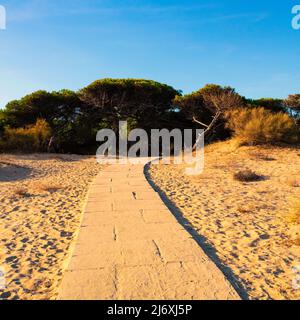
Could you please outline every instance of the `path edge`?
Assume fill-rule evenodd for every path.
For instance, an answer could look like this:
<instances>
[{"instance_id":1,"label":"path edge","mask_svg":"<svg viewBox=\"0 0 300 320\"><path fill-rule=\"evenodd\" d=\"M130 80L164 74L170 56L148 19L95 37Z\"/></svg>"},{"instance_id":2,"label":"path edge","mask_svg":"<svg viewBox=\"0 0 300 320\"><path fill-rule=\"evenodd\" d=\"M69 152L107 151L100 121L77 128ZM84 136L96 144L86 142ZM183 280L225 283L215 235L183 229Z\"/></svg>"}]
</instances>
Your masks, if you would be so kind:
<instances>
[{"instance_id":1,"label":"path edge","mask_svg":"<svg viewBox=\"0 0 300 320\"><path fill-rule=\"evenodd\" d=\"M243 300L249 300L249 296L246 290L231 269L222 263L215 253L216 249L207 243L205 237L198 233L192 225L183 215L180 209L170 200L162 189L152 180L150 172L150 166L159 159L155 159L147 163L144 167L144 174L148 183L152 187L154 191L158 193L161 199L166 206L176 219L179 224L191 235L193 239L197 244L203 251L204 253L224 276L225 278L233 288L236 292L239 297Z\"/></svg>"},{"instance_id":2,"label":"path edge","mask_svg":"<svg viewBox=\"0 0 300 320\"><path fill-rule=\"evenodd\" d=\"M77 229L75 233L74 234L72 241L69 247L67 256L66 257L63 262L61 270L62 274L62 277L58 284L56 291L52 300L62 300L60 297L60 291L64 278L66 271L67 271L74 253L77 244L80 231L81 228L83 223L83 219L86 212L86 207L88 202L90 189L95 182L96 179L101 172L101 169L93 178L91 182L89 184L84 200L83 199L81 214L79 224Z\"/></svg>"}]
</instances>

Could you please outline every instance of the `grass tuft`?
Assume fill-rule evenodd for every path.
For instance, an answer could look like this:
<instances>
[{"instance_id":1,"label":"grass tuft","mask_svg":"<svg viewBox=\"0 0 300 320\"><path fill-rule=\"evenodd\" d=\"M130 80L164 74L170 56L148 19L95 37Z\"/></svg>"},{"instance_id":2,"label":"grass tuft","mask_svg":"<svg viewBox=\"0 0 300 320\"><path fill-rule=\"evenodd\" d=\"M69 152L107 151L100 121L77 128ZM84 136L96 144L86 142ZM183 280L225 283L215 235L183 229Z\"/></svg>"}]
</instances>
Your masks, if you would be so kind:
<instances>
[{"instance_id":1,"label":"grass tuft","mask_svg":"<svg viewBox=\"0 0 300 320\"><path fill-rule=\"evenodd\" d=\"M54 193L64 188L60 185L56 184L52 184L42 183L43 184L39 184L37 188L36 187L37 191L42 192Z\"/></svg>"},{"instance_id":2,"label":"grass tuft","mask_svg":"<svg viewBox=\"0 0 300 320\"><path fill-rule=\"evenodd\" d=\"M264 179L265 178L261 175L258 175L258 174L251 170L245 170L237 172L234 175L234 179L238 181L245 182L251 182L260 181Z\"/></svg>"},{"instance_id":3,"label":"grass tuft","mask_svg":"<svg viewBox=\"0 0 300 320\"><path fill-rule=\"evenodd\" d=\"M14 195L18 196L19 197L28 197L32 196L28 193L27 189L21 187L14 190Z\"/></svg>"}]
</instances>

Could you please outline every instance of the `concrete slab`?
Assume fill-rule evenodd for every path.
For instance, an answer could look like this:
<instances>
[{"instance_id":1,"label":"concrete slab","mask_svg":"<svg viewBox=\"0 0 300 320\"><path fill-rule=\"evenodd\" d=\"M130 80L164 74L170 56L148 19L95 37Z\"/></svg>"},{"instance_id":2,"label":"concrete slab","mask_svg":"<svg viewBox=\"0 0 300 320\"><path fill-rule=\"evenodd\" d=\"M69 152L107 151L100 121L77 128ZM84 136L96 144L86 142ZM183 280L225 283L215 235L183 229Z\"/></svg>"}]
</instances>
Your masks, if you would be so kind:
<instances>
[{"instance_id":1,"label":"concrete slab","mask_svg":"<svg viewBox=\"0 0 300 320\"><path fill-rule=\"evenodd\" d=\"M115 165L107 166L99 174L90 188L78 239L60 288L58 298L64 300L89 300L150 299L157 300L162 299L195 300L212 299L239 299L238 295L223 274L205 254L191 236L178 222L163 202L158 194L151 187L145 178L143 164L135 165Z\"/></svg>"}]
</instances>

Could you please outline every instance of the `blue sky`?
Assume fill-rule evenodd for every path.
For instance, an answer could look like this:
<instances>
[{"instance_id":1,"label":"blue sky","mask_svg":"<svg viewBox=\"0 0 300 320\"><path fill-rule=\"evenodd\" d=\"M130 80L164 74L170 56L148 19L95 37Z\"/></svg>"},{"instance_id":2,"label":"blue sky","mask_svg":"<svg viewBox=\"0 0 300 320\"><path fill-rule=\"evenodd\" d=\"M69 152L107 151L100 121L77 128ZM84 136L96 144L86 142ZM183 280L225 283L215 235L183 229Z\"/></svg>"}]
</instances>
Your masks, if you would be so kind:
<instances>
[{"instance_id":1,"label":"blue sky","mask_svg":"<svg viewBox=\"0 0 300 320\"><path fill-rule=\"evenodd\" d=\"M7 30L0 32L0 108L9 101L39 89L54 90L65 88L76 90L99 78L110 77L129 77L153 79L173 86L187 93L198 89L207 83L215 83L233 86L242 94L248 97L284 97L291 93L300 92L300 74L299 70L300 44L300 31L291 29L292 5L300 4L300 0L214 0L183 1L109 0L0 0L0 4L7 8Z\"/></svg>"}]
</instances>

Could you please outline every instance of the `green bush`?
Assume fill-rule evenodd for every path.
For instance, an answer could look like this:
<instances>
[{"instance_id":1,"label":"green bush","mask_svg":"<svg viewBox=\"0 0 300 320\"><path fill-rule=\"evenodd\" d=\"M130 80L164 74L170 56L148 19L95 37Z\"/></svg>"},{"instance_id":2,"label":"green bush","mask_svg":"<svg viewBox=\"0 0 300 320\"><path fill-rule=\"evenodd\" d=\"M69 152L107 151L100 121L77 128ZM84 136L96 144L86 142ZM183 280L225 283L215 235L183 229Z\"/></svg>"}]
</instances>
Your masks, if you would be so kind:
<instances>
[{"instance_id":1,"label":"green bush","mask_svg":"<svg viewBox=\"0 0 300 320\"><path fill-rule=\"evenodd\" d=\"M232 130L235 136L243 141L243 142L251 144L278 143L295 143L299 141L299 130L294 119L287 114L280 112L274 113L263 108L252 108L248 109L237 109L227 112L225 117L227 122L227 127Z\"/></svg>"},{"instance_id":2,"label":"green bush","mask_svg":"<svg viewBox=\"0 0 300 320\"><path fill-rule=\"evenodd\" d=\"M261 107L274 113L278 112L282 112L287 113L286 106L286 105L282 99L264 98L260 98L262 99L251 100L253 99L248 99L247 101L249 105L249 107L254 107L259 108Z\"/></svg>"},{"instance_id":3,"label":"green bush","mask_svg":"<svg viewBox=\"0 0 300 320\"><path fill-rule=\"evenodd\" d=\"M51 136L51 130L47 122L43 119L38 119L35 125L24 127L26 128L12 128L6 127L2 138L0 141L0 151L10 151L33 152L37 152L46 151L49 140Z\"/></svg>"}]
</instances>

